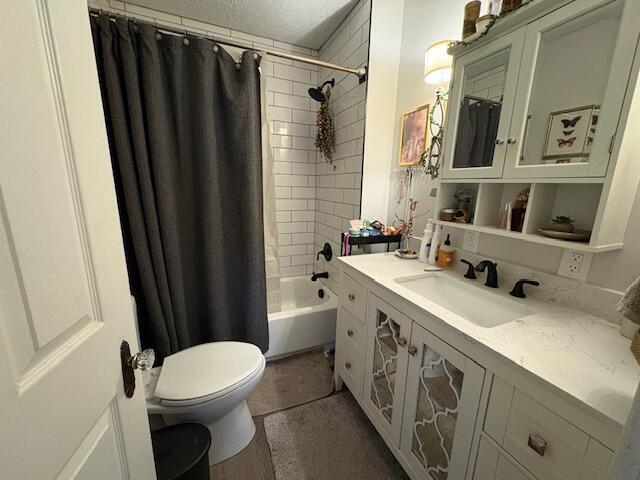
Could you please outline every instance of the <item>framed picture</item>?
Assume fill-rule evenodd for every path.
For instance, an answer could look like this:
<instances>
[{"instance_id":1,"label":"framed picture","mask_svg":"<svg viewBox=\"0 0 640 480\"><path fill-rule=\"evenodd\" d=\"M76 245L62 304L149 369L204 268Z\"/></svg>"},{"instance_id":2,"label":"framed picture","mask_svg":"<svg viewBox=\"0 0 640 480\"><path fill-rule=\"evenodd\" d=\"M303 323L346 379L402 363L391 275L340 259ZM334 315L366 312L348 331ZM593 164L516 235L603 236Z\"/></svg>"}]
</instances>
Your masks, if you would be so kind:
<instances>
[{"instance_id":1,"label":"framed picture","mask_svg":"<svg viewBox=\"0 0 640 480\"><path fill-rule=\"evenodd\" d=\"M421 156L428 146L429 125L429 112L430 108L428 104L419 107L402 115L402 120L400 140L399 158L398 162L400 166L409 166L419 164Z\"/></svg>"},{"instance_id":2,"label":"framed picture","mask_svg":"<svg viewBox=\"0 0 640 480\"><path fill-rule=\"evenodd\" d=\"M563 163L575 163L567 159L582 157L583 159L577 161L584 161L589 155L596 129L599 112L599 106L592 105L550 113L548 128L542 160L561 160L565 161L551 162L545 161L546 164Z\"/></svg>"}]
</instances>

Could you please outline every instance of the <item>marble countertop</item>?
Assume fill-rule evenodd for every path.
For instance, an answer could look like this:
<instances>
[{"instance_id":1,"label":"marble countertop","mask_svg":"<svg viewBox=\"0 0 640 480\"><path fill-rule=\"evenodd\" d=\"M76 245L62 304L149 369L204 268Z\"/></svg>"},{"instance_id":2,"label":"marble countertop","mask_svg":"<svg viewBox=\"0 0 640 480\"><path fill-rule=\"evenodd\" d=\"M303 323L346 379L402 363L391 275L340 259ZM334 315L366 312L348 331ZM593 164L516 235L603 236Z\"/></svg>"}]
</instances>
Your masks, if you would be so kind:
<instances>
[{"instance_id":1,"label":"marble countertop","mask_svg":"<svg viewBox=\"0 0 640 480\"><path fill-rule=\"evenodd\" d=\"M530 296L525 299L512 298L504 288L494 290L484 287L484 273L476 280L467 280L460 273L446 271L441 273L469 283L469 288L481 288L491 295L498 295L523 304L536 313L492 328L482 328L395 282L398 278L423 274L426 265L414 260L402 260L389 253L338 257L340 263L356 270L379 285L439 319L462 334L465 340L473 342L553 386L558 390L620 425L625 424L640 377L640 369L629 349L630 340L619 335L619 326L589 314L536 300Z\"/></svg>"}]
</instances>

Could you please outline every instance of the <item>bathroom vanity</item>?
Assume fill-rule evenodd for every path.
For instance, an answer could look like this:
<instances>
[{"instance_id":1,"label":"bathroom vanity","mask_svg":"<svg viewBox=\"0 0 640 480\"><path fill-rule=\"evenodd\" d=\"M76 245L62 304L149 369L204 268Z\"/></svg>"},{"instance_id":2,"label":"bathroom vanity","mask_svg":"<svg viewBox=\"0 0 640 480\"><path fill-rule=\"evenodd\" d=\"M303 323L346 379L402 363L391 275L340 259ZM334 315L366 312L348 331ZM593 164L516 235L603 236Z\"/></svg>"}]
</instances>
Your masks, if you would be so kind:
<instances>
[{"instance_id":1,"label":"bathroom vanity","mask_svg":"<svg viewBox=\"0 0 640 480\"><path fill-rule=\"evenodd\" d=\"M589 314L540 301L533 292L523 299L511 297L506 284L497 289L485 287L483 273L475 280L466 279L461 272L424 272L425 264L397 258L392 254L385 253L338 258L340 273L339 306L336 339L335 375L338 388L345 384L412 479L506 479L600 480L606 477L639 380L638 367L628 347L628 340L619 334L617 325Z\"/></svg>"}]
</instances>

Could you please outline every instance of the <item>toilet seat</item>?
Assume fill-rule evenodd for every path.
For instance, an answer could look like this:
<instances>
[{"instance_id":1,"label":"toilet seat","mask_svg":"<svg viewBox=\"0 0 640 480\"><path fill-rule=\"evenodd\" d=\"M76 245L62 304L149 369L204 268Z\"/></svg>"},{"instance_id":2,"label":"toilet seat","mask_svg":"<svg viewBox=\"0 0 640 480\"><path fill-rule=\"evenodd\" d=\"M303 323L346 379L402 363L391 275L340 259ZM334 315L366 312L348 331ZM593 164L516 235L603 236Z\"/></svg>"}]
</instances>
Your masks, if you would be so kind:
<instances>
[{"instance_id":1,"label":"toilet seat","mask_svg":"<svg viewBox=\"0 0 640 480\"><path fill-rule=\"evenodd\" d=\"M257 376L262 374L265 360L259 348L252 344L237 342L216 342L199 345L184 350L165 358L154 393L155 400L161 405L168 406L190 406L204 403L229 394L249 382Z\"/></svg>"}]
</instances>

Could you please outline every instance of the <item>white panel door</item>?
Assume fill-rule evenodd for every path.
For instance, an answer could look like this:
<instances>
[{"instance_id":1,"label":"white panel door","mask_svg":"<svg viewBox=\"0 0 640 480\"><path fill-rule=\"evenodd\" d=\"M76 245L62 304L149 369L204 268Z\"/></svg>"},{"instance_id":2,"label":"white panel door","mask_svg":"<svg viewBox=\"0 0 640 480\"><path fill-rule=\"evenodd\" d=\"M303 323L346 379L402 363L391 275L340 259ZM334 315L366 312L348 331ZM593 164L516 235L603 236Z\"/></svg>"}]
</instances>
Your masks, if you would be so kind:
<instances>
[{"instance_id":1,"label":"white panel door","mask_svg":"<svg viewBox=\"0 0 640 480\"><path fill-rule=\"evenodd\" d=\"M141 376L136 373L138 387L132 399L125 398L122 382L119 347L122 340L137 345L120 228L86 3L82 0L24 0L5 3L0 20L0 282L0 477L13 480L90 479L154 479L155 475Z\"/></svg>"}]
</instances>

